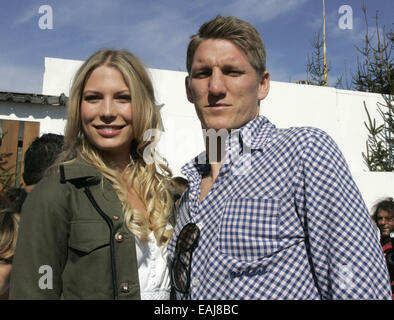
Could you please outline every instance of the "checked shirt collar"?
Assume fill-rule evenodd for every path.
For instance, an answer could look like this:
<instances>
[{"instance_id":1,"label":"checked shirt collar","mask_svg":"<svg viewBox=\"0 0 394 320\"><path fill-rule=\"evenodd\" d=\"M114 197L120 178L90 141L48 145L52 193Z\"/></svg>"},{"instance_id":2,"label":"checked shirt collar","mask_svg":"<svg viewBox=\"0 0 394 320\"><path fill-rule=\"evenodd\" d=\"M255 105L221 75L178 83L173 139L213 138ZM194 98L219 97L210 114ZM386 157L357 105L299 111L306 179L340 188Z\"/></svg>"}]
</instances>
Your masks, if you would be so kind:
<instances>
[{"instance_id":1,"label":"checked shirt collar","mask_svg":"<svg viewBox=\"0 0 394 320\"><path fill-rule=\"evenodd\" d=\"M264 145L272 134L275 127L268 119L263 116L258 116L257 118L249 122L238 130L233 130L226 140L226 158L222 166L223 170L227 170L231 165L233 161L232 160L244 152L249 150L252 152L259 149L262 150ZM209 165L206 160L206 150L199 154L199 155L182 167L182 173L188 177L191 183L198 181L199 185L201 177L205 176L211 170Z\"/></svg>"}]
</instances>

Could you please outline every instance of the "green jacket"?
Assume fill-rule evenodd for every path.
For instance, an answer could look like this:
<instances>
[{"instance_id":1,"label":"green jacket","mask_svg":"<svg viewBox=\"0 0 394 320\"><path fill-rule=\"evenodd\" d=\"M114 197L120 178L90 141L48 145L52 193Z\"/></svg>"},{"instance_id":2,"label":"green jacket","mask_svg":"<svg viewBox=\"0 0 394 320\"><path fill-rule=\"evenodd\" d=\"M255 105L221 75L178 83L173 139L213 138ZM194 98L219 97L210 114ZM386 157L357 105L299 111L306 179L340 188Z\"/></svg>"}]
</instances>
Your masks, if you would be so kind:
<instances>
[{"instance_id":1,"label":"green jacket","mask_svg":"<svg viewBox=\"0 0 394 320\"><path fill-rule=\"evenodd\" d=\"M120 201L110 182L105 179L101 184L101 176L95 168L82 161L75 161L74 163L61 166L59 173L44 179L33 189L26 199L22 209L19 233L13 264L10 288L10 299L140 299L140 292L135 243L134 237L126 227Z\"/></svg>"}]
</instances>

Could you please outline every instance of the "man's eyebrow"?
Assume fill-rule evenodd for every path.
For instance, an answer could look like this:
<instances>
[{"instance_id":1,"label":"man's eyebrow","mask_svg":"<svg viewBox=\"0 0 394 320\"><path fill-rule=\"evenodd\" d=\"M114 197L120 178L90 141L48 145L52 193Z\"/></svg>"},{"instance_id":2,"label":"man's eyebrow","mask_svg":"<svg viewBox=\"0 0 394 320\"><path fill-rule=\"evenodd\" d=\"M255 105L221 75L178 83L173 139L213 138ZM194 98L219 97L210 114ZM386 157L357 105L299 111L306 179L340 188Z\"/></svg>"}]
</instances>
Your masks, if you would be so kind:
<instances>
[{"instance_id":1,"label":"man's eyebrow","mask_svg":"<svg viewBox=\"0 0 394 320\"><path fill-rule=\"evenodd\" d=\"M211 69L211 68L208 64L204 63L200 63L202 64L199 64L193 68L192 67L192 71L195 70L204 70Z\"/></svg>"},{"instance_id":2,"label":"man's eyebrow","mask_svg":"<svg viewBox=\"0 0 394 320\"><path fill-rule=\"evenodd\" d=\"M222 67L222 69L228 70L231 69L242 69L242 66L237 65L233 64L224 64Z\"/></svg>"}]
</instances>

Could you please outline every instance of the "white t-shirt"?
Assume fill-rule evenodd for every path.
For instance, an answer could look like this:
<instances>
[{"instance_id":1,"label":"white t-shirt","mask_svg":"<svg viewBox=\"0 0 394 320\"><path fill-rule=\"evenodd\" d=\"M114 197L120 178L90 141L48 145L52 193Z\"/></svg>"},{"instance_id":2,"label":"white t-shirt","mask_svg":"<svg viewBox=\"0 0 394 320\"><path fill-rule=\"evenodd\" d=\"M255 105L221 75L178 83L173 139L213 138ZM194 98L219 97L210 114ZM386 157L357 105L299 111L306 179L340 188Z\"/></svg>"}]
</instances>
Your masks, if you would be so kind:
<instances>
[{"instance_id":1,"label":"white t-shirt","mask_svg":"<svg viewBox=\"0 0 394 320\"><path fill-rule=\"evenodd\" d=\"M166 300L170 299L170 292L171 288L170 281L169 270L167 262L167 246L158 247L153 232L151 232L149 236L149 242L140 241L136 236L136 248L138 268L138 273L140 286L141 300Z\"/></svg>"}]
</instances>

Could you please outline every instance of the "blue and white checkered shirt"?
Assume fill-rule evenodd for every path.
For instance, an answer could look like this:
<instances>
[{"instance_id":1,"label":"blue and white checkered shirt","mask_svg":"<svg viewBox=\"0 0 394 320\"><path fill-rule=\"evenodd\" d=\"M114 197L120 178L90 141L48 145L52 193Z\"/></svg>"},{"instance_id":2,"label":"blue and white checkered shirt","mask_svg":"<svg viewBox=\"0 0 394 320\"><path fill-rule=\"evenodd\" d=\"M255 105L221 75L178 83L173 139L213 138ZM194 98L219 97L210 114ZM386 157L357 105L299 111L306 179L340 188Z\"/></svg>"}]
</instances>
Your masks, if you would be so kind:
<instances>
[{"instance_id":1,"label":"blue and white checkered shirt","mask_svg":"<svg viewBox=\"0 0 394 320\"><path fill-rule=\"evenodd\" d=\"M323 131L309 127L278 129L265 118L260 116L247 124L227 140L227 155L212 188L205 198L199 203L201 178L210 171L210 166L195 159L183 167L183 173L188 177L189 187L181 199L174 235L169 245L170 259L174 256L176 240L182 227L189 222L197 222L201 231L198 247L194 250L191 271L191 284L189 296L177 293L179 299L391 299L391 291L385 259L370 217L345 161L335 142Z\"/></svg>"}]
</instances>

